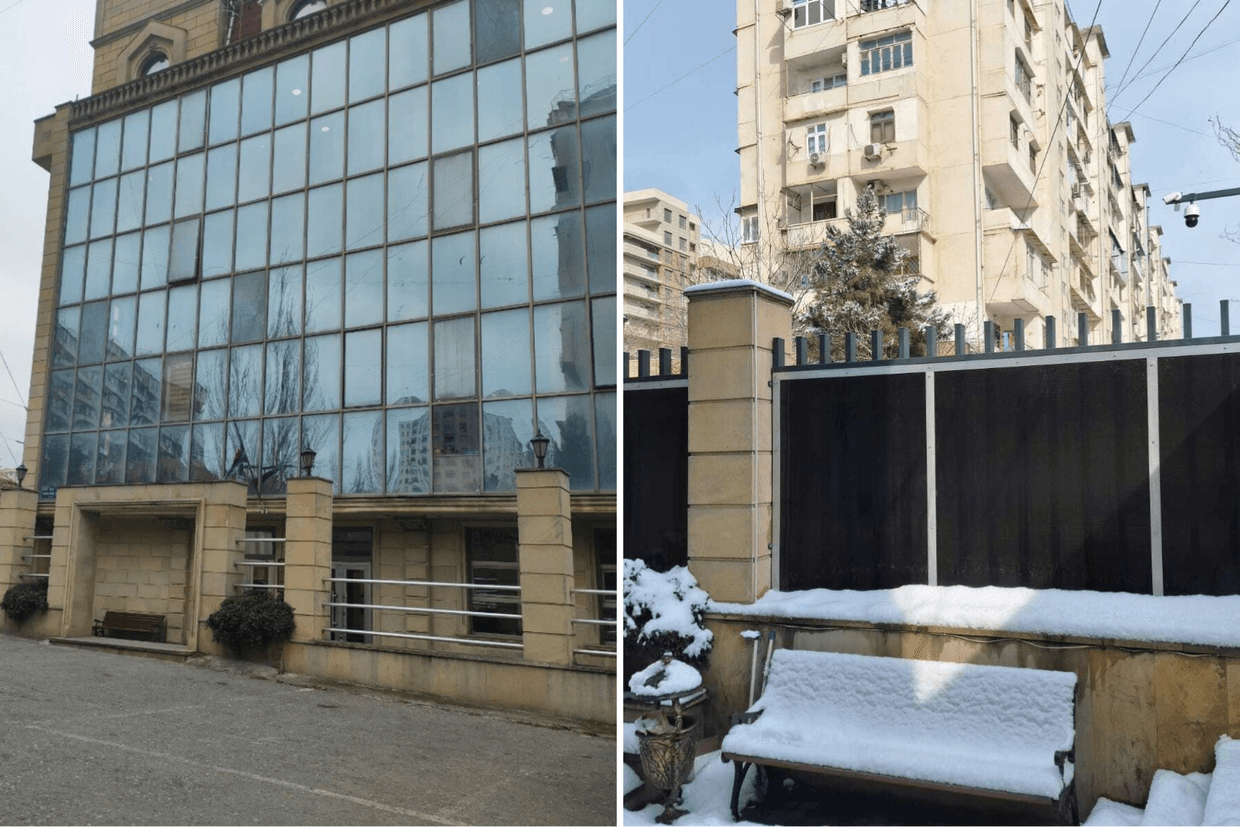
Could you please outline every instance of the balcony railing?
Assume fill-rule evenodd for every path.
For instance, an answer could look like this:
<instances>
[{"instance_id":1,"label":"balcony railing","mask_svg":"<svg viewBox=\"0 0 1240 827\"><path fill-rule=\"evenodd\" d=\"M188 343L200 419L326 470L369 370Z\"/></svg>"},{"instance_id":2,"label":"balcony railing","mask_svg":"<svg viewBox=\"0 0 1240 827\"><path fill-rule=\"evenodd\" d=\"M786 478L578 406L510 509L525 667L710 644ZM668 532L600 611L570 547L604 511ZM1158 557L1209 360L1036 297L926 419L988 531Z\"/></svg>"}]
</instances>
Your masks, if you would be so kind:
<instances>
[{"instance_id":1,"label":"balcony railing","mask_svg":"<svg viewBox=\"0 0 1240 827\"><path fill-rule=\"evenodd\" d=\"M785 242L788 248L794 249L820 245L827 239L827 228L833 224L843 230L847 229L847 219L835 218L820 221L792 224L785 229ZM930 232L930 215L920 208L908 208L887 213L883 232L890 235L900 235L924 232Z\"/></svg>"}]
</instances>

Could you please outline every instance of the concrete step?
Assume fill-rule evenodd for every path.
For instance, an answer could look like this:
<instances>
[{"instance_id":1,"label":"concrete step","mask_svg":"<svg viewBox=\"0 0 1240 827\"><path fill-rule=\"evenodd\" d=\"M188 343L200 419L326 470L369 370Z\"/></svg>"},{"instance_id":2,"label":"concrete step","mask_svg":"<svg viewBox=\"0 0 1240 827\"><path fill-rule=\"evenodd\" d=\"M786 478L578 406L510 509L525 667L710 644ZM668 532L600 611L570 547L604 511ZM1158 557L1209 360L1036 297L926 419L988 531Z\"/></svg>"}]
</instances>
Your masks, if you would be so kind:
<instances>
[{"instance_id":1,"label":"concrete step","mask_svg":"<svg viewBox=\"0 0 1240 827\"><path fill-rule=\"evenodd\" d=\"M134 640L91 636L89 637L56 637L48 639L50 644L91 649L172 662L183 663L196 653L186 645Z\"/></svg>"}]
</instances>

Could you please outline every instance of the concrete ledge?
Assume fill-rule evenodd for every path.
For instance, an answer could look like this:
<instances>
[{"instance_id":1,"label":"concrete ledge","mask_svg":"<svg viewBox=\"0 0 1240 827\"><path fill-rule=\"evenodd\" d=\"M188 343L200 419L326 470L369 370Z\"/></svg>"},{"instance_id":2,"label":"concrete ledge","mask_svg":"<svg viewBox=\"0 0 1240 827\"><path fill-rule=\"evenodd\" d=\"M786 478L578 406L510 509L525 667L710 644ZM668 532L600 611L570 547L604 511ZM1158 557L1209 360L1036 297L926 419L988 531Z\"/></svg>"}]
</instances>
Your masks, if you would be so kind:
<instances>
[{"instance_id":1,"label":"concrete ledge","mask_svg":"<svg viewBox=\"0 0 1240 827\"><path fill-rule=\"evenodd\" d=\"M614 726L616 719L616 672L586 667L567 667L436 652L432 653L379 648L332 642L301 643L291 642L284 647L282 670L307 676L348 683L358 683L423 695L442 697L453 702L529 712Z\"/></svg>"}]
</instances>

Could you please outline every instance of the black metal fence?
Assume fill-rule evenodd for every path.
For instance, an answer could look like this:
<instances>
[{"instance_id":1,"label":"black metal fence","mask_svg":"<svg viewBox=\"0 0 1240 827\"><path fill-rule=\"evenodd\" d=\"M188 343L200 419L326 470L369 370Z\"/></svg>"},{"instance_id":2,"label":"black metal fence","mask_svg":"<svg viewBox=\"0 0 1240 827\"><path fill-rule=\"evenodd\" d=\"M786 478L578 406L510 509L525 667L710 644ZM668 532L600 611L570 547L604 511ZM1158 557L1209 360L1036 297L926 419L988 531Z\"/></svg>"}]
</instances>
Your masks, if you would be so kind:
<instances>
[{"instance_id":1,"label":"black metal fence","mask_svg":"<svg viewBox=\"0 0 1240 827\"><path fill-rule=\"evenodd\" d=\"M807 365L805 342L795 343L796 365L783 365L785 342L775 342L777 561L779 589L871 589L913 584L1020 586L1165 594L1235 594L1240 588L1240 339L1229 335L1225 304L1220 338L1191 339L1191 306L1185 305L1185 340L1056 348L1053 319L1048 319L1047 349L1024 351L1022 329L1011 352L995 353L990 329L984 354L938 357L932 336L926 358ZM957 327L957 353L963 352L963 328ZM1081 341L1087 342L1087 321L1080 320ZM830 354L829 343L819 343L818 353ZM855 355L855 338L844 350Z\"/></svg>"}]
</instances>

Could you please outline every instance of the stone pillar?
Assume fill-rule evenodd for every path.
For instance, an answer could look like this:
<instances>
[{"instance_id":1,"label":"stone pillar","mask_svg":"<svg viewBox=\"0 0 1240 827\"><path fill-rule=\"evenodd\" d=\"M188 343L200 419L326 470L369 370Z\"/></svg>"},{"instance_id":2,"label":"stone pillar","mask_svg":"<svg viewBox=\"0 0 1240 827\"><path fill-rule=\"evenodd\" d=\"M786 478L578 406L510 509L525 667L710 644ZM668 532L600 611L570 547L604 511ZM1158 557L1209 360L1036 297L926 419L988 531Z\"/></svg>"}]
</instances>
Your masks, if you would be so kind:
<instances>
[{"instance_id":1,"label":"stone pillar","mask_svg":"<svg viewBox=\"0 0 1240 827\"><path fill-rule=\"evenodd\" d=\"M518 469L516 473L519 538L519 555L524 655L526 660L564 665L573 663L574 569L568 473L560 469Z\"/></svg>"},{"instance_id":2,"label":"stone pillar","mask_svg":"<svg viewBox=\"0 0 1240 827\"><path fill-rule=\"evenodd\" d=\"M186 626L185 643L192 649L222 653L223 649L213 643L210 631L203 626L207 618L219 608L223 600L238 593L236 586L244 580L244 571L236 564L244 558L245 550L243 542L247 521L247 488L244 483L230 481L206 485L208 493L200 507L201 528L197 533L196 542L201 542L197 595L197 623Z\"/></svg>"},{"instance_id":3,"label":"stone pillar","mask_svg":"<svg viewBox=\"0 0 1240 827\"><path fill-rule=\"evenodd\" d=\"M329 603L330 589L326 579L331 577L333 484L331 480L312 477L288 479L285 531L285 580L284 599L293 608L296 624L292 637L294 642L321 642L330 617Z\"/></svg>"},{"instance_id":4,"label":"stone pillar","mask_svg":"<svg viewBox=\"0 0 1240 827\"><path fill-rule=\"evenodd\" d=\"M38 498L36 491L26 489L0 490L0 590L27 580L20 575L31 570L31 561L23 560L23 555L32 553L33 541L26 538L35 534L36 513Z\"/></svg>"},{"instance_id":5,"label":"stone pillar","mask_svg":"<svg viewBox=\"0 0 1240 827\"><path fill-rule=\"evenodd\" d=\"M745 280L702 285L689 290L689 425L688 547L689 569L715 600L752 603L772 586L772 562L772 339L791 340L791 296Z\"/></svg>"}]
</instances>

